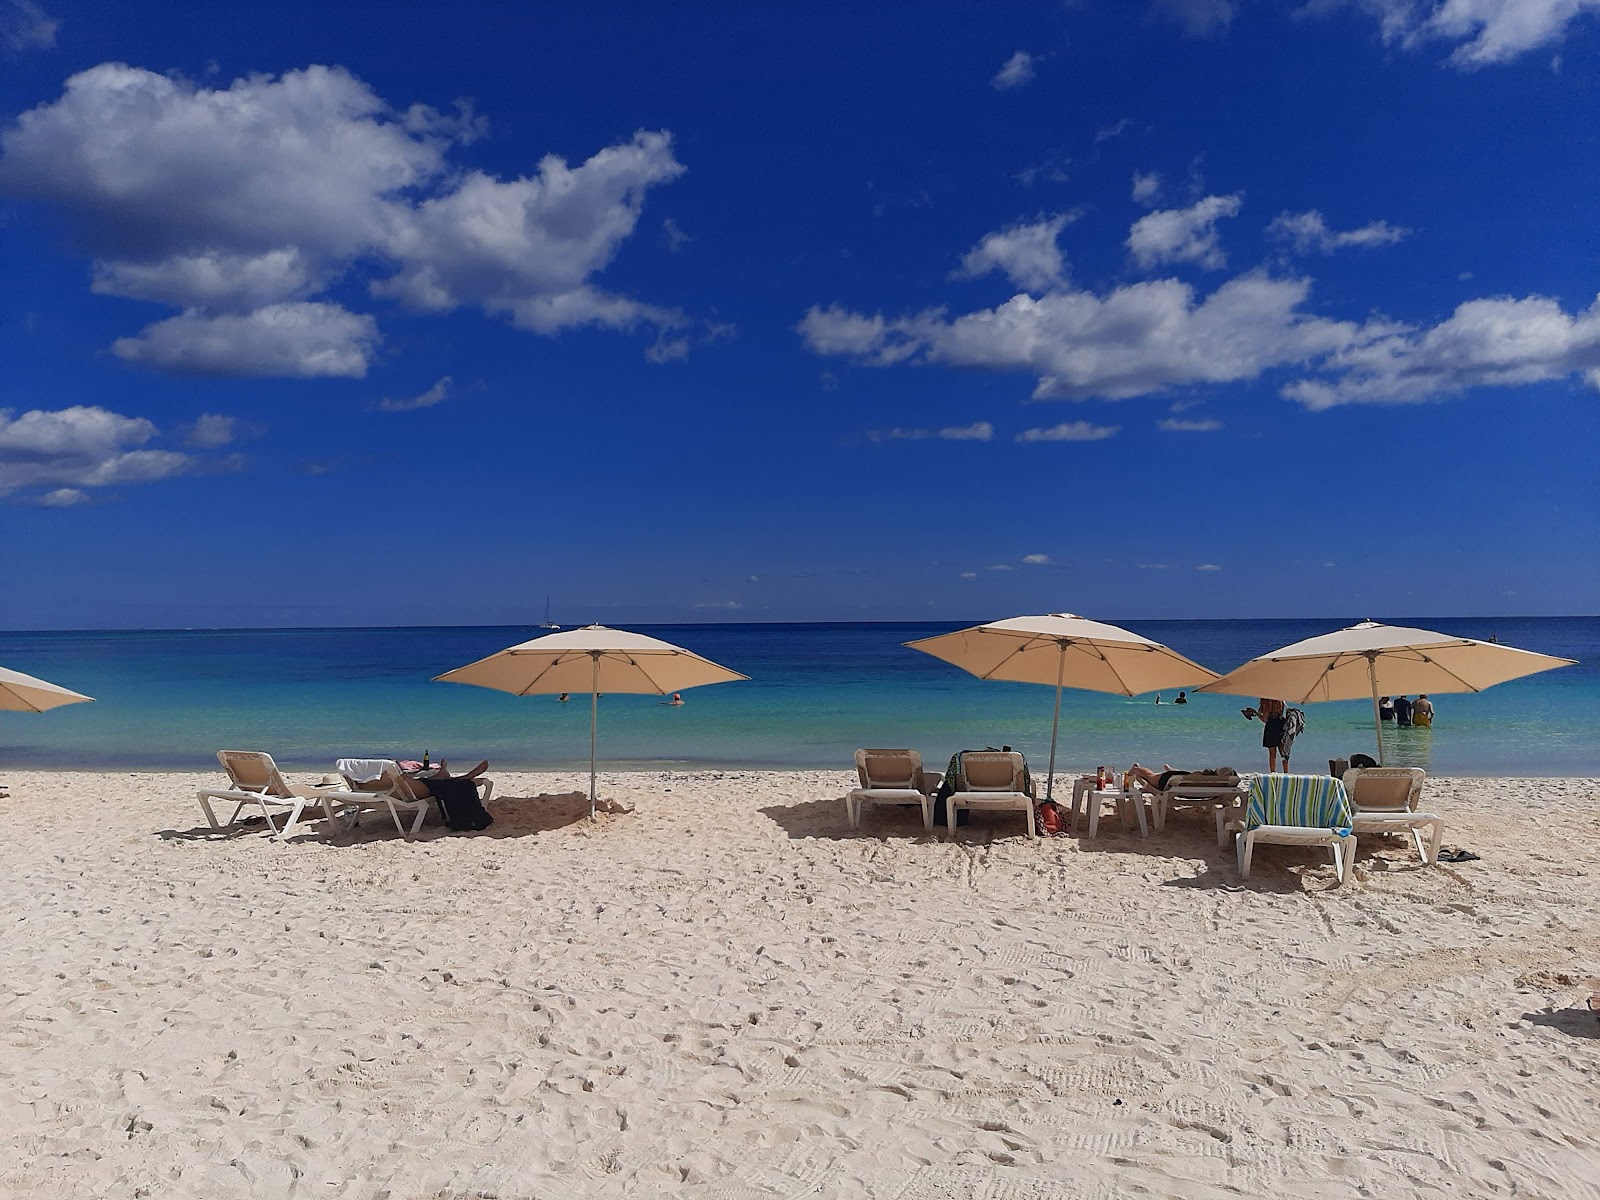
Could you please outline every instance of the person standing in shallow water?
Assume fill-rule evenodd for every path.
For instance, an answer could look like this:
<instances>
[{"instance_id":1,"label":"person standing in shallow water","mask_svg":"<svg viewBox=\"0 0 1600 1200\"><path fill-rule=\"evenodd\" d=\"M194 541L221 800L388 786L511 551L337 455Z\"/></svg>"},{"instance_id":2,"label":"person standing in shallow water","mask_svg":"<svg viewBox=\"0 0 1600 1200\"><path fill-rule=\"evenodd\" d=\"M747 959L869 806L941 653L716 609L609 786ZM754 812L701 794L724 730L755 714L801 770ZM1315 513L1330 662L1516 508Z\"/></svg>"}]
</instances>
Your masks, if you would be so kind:
<instances>
[{"instance_id":1,"label":"person standing in shallow water","mask_svg":"<svg viewBox=\"0 0 1600 1200\"><path fill-rule=\"evenodd\" d=\"M1434 707L1426 694L1421 694L1411 707L1412 724L1416 727L1430 729L1433 721Z\"/></svg>"},{"instance_id":2,"label":"person standing in shallow water","mask_svg":"<svg viewBox=\"0 0 1600 1200\"><path fill-rule=\"evenodd\" d=\"M1260 698L1256 707L1242 710L1247 719L1262 721L1265 725L1262 744L1269 754L1269 772L1278 772L1279 745L1283 738L1285 703L1280 699Z\"/></svg>"},{"instance_id":3,"label":"person standing in shallow water","mask_svg":"<svg viewBox=\"0 0 1600 1200\"><path fill-rule=\"evenodd\" d=\"M1411 727L1413 706L1408 697L1402 695L1395 699L1394 704L1396 723L1398 727Z\"/></svg>"}]
</instances>

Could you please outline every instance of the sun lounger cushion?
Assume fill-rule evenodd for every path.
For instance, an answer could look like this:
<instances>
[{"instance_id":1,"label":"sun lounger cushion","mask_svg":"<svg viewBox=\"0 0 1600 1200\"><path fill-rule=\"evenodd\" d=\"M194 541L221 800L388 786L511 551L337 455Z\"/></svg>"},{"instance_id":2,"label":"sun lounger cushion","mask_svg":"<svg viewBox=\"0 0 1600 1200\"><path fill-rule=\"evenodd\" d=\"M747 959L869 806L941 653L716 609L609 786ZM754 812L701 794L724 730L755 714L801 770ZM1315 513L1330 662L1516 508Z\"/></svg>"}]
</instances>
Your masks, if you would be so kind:
<instances>
[{"instance_id":1,"label":"sun lounger cushion","mask_svg":"<svg viewBox=\"0 0 1600 1200\"><path fill-rule=\"evenodd\" d=\"M1174 776L1168 781L1168 789L1186 787L1231 787L1239 785L1239 775L1233 768L1213 768L1195 772L1181 773Z\"/></svg>"},{"instance_id":2,"label":"sun lounger cushion","mask_svg":"<svg viewBox=\"0 0 1600 1200\"><path fill-rule=\"evenodd\" d=\"M1352 824L1351 810L1342 782L1327 775L1301 775L1267 774L1258 776L1251 783L1245 806L1244 828L1247 832L1264 826L1282 826L1329 829L1341 836L1350 835Z\"/></svg>"}]
</instances>

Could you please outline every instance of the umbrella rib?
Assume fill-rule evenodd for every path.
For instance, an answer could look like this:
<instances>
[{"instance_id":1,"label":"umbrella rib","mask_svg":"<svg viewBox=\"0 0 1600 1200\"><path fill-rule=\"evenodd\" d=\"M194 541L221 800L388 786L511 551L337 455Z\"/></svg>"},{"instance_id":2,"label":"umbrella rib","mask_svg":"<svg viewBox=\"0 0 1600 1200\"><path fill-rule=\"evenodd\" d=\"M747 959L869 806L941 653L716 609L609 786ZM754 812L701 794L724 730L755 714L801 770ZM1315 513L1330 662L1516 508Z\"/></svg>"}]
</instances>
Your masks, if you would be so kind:
<instances>
[{"instance_id":1,"label":"umbrella rib","mask_svg":"<svg viewBox=\"0 0 1600 1200\"><path fill-rule=\"evenodd\" d=\"M1471 693L1478 693L1484 690L1472 685L1438 661L1425 654L1421 655L1423 661L1433 665L1459 683Z\"/></svg>"}]
</instances>

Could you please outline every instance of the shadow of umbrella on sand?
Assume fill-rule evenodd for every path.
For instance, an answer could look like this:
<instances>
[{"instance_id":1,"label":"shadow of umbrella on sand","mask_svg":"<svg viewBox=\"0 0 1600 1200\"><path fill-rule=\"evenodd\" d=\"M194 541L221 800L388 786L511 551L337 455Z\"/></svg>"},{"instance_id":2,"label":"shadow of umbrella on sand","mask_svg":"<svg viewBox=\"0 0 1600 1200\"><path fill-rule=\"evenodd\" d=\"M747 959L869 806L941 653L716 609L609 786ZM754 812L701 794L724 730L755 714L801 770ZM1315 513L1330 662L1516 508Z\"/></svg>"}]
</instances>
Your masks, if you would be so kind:
<instances>
[{"instance_id":1,"label":"shadow of umbrella on sand","mask_svg":"<svg viewBox=\"0 0 1600 1200\"><path fill-rule=\"evenodd\" d=\"M744 680L748 677L714 663L686 649L646 635L595 625L547 635L507 648L478 661L437 676L436 681L470 684L520 695L591 694L591 762L589 798L591 820L595 814L598 698L600 694L667 694L709 684Z\"/></svg>"},{"instance_id":2,"label":"shadow of umbrella on sand","mask_svg":"<svg viewBox=\"0 0 1600 1200\"><path fill-rule=\"evenodd\" d=\"M1379 694L1396 695L1478 692L1503 682L1576 663L1572 660L1416 628L1390 626L1368 620L1341 630L1291 644L1245 663L1214 682L1197 689L1201 692L1276 698L1295 704L1371 697L1379 763L1384 762Z\"/></svg>"}]
</instances>

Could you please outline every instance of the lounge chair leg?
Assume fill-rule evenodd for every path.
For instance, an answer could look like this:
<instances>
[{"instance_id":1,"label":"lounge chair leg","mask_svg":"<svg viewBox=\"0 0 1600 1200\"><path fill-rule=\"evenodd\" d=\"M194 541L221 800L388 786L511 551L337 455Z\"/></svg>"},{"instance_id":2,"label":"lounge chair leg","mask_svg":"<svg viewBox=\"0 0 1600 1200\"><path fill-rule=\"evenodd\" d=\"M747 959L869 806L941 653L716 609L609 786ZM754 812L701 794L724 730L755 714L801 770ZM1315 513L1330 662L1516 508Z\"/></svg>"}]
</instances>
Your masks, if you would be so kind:
<instances>
[{"instance_id":1,"label":"lounge chair leg","mask_svg":"<svg viewBox=\"0 0 1600 1200\"><path fill-rule=\"evenodd\" d=\"M198 793L198 798L203 810L212 830L217 831L221 829L216 819L206 794L204 791Z\"/></svg>"},{"instance_id":2,"label":"lounge chair leg","mask_svg":"<svg viewBox=\"0 0 1600 1200\"><path fill-rule=\"evenodd\" d=\"M1253 833L1244 833L1237 838L1235 847L1239 870L1242 878L1248 878L1250 873L1254 839Z\"/></svg>"},{"instance_id":3,"label":"lounge chair leg","mask_svg":"<svg viewBox=\"0 0 1600 1200\"><path fill-rule=\"evenodd\" d=\"M956 834L957 820L956 816L957 810L955 803L951 800L947 800L947 822L948 834L952 840Z\"/></svg>"},{"instance_id":4,"label":"lounge chair leg","mask_svg":"<svg viewBox=\"0 0 1600 1200\"><path fill-rule=\"evenodd\" d=\"M1443 820L1432 822L1426 852L1423 858L1424 863L1430 865L1436 865L1443 835ZM1414 831L1417 837L1419 853L1423 850L1422 840L1419 831Z\"/></svg>"},{"instance_id":5,"label":"lounge chair leg","mask_svg":"<svg viewBox=\"0 0 1600 1200\"><path fill-rule=\"evenodd\" d=\"M925 796L922 801L922 815L925 832L932 832L933 828L933 807L931 799Z\"/></svg>"},{"instance_id":6,"label":"lounge chair leg","mask_svg":"<svg viewBox=\"0 0 1600 1200\"><path fill-rule=\"evenodd\" d=\"M1030 802L1025 809L1027 821L1027 835L1030 840L1037 839L1035 809L1034 805Z\"/></svg>"}]
</instances>

